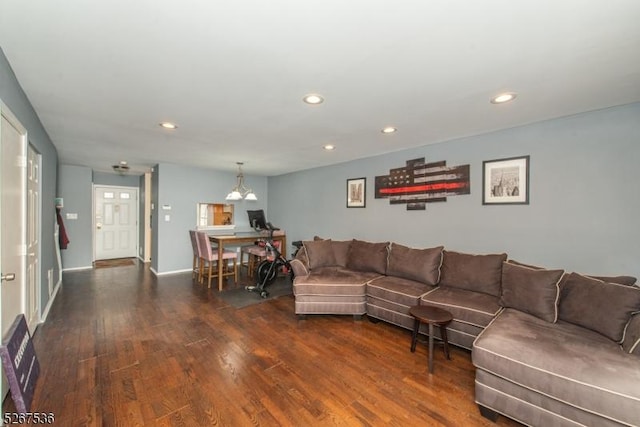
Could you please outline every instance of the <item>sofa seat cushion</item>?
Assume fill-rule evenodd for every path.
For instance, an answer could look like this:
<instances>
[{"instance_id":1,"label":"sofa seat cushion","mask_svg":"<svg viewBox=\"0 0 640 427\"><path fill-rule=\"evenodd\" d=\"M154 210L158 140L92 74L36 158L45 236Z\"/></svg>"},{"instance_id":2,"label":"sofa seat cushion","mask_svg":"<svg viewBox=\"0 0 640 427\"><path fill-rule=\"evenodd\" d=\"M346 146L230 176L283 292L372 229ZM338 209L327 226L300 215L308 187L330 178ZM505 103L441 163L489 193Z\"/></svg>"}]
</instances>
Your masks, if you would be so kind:
<instances>
[{"instance_id":1,"label":"sofa seat cushion","mask_svg":"<svg viewBox=\"0 0 640 427\"><path fill-rule=\"evenodd\" d=\"M367 282L376 278L379 274L367 272L357 272L338 267L323 267L312 270L309 275L294 278L293 289L294 295L365 295L366 285Z\"/></svg>"},{"instance_id":2,"label":"sofa seat cushion","mask_svg":"<svg viewBox=\"0 0 640 427\"><path fill-rule=\"evenodd\" d=\"M613 341L594 331L563 321L552 324L531 315L512 309L505 309L478 337L473 345L472 360L477 368L514 382L521 386L564 402L574 407L628 425L640 425L640 357L625 352Z\"/></svg>"},{"instance_id":3,"label":"sofa seat cushion","mask_svg":"<svg viewBox=\"0 0 640 427\"><path fill-rule=\"evenodd\" d=\"M436 288L423 283L397 277L389 276L383 276L371 281L367 284L367 288L366 292L368 296L396 303L408 307L419 305L420 298L426 293Z\"/></svg>"},{"instance_id":4,"label":"sofa seat cushion","mask_svg":"<svg viewBox=\"0 0 640 427\"><path fill-rule=\"evenodd\" d=\"M499 298L488 294L450 287L439 287L428 293L421 298L420 305L431 305L450 311L456 321L472 325L483 328L487 326L501 310L499 303Z\"/></svg>"}]
</instances>

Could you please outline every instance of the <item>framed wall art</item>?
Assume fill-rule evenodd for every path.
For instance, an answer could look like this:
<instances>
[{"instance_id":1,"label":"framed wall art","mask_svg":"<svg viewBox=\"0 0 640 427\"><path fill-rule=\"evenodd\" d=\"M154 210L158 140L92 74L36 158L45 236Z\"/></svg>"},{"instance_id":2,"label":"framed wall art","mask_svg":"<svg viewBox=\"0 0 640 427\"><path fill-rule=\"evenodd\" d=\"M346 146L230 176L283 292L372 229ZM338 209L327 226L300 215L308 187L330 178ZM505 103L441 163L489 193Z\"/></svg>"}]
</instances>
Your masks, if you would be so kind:
<instances>
[{"instance_id":1,"label":"framed wall art","mask_svg":"<svg viewBox=\"0 0 640 427\"><path fill-rule=\"evenodd\" d=\"M483 164L483 205L525 204L529 204L529 156L516 157L484 161Z\"/></svg>"},{"instance_id":2,"label":"framed wall art","mask_svg":"<svg viewBox=\"0 0 640 427\"><path fill-rule=\"evenodd\" d=\"M347 208L364 208L366 205L366 178L357 178L353 179L347 179L347 200L346 204Z\"/></svg>"}]
</instances>

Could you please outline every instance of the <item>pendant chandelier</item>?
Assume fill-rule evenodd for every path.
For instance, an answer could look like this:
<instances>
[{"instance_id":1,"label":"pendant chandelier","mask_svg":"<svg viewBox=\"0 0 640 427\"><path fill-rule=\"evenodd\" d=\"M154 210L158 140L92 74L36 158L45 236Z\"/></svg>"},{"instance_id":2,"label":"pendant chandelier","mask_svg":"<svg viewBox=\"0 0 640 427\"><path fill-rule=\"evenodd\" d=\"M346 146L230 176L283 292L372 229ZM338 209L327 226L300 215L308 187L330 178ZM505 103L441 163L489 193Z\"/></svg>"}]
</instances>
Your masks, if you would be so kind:
<instances>
[{"instance_id":1,"label":"pendant chandelier","mask_svg":"<svg viewBox=\"0 0 640 427\"><path fill-rule=\"evenodd\" d=\"M237 181L235 187L233 187L230 193L226 196L226 200L235 201L243 199L252 201L256 201L257 197L250 188L245 185L244 180L244 176L242 170L243 162L237 162L238 168Z\"/></svg>"}]
</instances>

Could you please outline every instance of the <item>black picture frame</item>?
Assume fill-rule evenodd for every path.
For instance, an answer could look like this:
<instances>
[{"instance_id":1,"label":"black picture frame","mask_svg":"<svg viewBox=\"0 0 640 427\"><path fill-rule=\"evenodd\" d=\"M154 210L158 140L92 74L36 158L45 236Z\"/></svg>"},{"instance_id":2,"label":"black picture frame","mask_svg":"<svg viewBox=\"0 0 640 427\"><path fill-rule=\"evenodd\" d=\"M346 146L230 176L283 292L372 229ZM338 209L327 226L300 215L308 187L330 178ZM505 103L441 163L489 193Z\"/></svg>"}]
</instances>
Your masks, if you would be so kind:
<instances>
[{"instance_id":1,"label":"black picture frame","mask_svg":"<svg viewBox=\"0 0 640 427\"><path fill-rule=\"evenodd\" d=\"M366 208L366 177L359 178L347 179L346 204L347 208Z\"/></svg>"},{"instance_id":2,"label":"black picture frame","mask_svg":"<svg viewBox=\"0 0 640 427\"><path fill-rule=\"evenodd\" d=\"M483 161L483 190L482 205L525 205L529 204L529 186L530 164L530 155Z\"/></svg>"}]
</instances>

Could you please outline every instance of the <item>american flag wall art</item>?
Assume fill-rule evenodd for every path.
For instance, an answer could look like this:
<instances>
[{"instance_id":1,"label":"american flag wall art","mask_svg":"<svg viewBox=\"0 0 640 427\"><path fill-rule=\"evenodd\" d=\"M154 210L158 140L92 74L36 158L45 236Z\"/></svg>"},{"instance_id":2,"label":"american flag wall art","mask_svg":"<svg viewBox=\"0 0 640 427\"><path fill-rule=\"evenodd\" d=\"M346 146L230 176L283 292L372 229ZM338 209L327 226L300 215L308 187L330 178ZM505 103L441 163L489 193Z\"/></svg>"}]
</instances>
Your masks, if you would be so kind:
<instances>
[{"instance_id":1,"label":"american flag wall art","mask_svg":"<svg viewBox=\"0 0 640 427\"><path fill-rule=\"evenodd\" d=\"M388 198L391 204L405 204L407 210L426 210L426 203L445 202L448 196L470 194L470 165L452 166L447 166L445 161L425 163L425 157L406 161L406 166L392 169L389 174L375 177L375 198Z\"/></svg>"}]
</instances>

